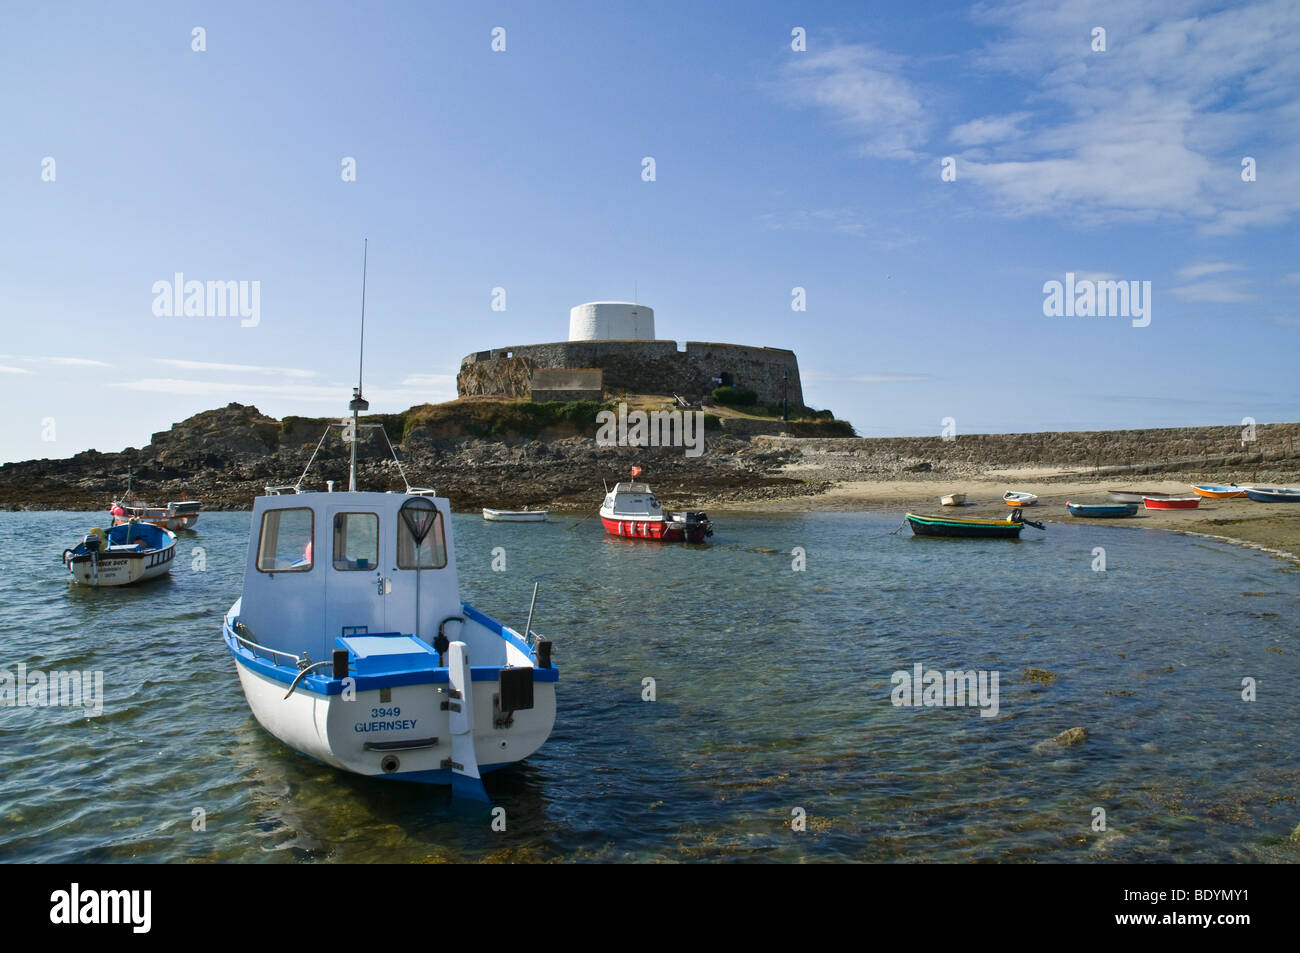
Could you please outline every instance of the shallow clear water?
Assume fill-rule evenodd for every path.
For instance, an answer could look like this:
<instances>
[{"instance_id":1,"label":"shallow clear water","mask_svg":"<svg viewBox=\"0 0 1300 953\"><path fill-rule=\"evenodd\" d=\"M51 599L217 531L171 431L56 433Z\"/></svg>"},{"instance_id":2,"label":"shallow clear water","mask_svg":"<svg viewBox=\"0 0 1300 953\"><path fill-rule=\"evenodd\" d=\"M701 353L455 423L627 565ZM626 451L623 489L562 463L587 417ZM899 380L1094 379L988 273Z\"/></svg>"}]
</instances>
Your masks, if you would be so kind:
<instances>
[{"instance_id":1,"label":"shallow clear water","mask_svg":"<svg viewBox=\"0 0 1300 953\"><path fill-rule=\"evenodd\" d=\"M1295 861L1300 849L1285 840L1300 820L1300 720L1296 716L1300 571L1277 559L1210 541L1130 528L1053 524L1018 541L930 540L890 534L901 514L722 515L708 547L665 546L606 537L595 520L491 525L470 514L454 518L465 599L521 628L533 579L542 583L535 629L555 640L560 715L550 741L530 761L487 778L493 804L505 809L506 831L494 831L489 808L452 801L446 789L353 777L299 756L269 737L251 717L220 636L220 618L240 592L249 514L207 513L181 542L171 578L136 588L96 591L71 585L58 557L99 518L92 514L0 513L5 609L0 626L0 669L99 670L105 674L103 715L71 708L0 708L0 861L254 860L291 861L808 859L812 860ZM894 707L890 676L919 662L927 668L996 670L1000 676L999 715L985 719L976 708ZM1039 744L1076 725L1090 736L1072 747ZM1029 666L1058 674L1050 683L1022 679ZM1257 701L1242 701L1242 678L1257 679ZM505 547L507 572L490 570L495 546ZM792 548L806 549L806 571L792 572ZM654 677L657 701L641 700L646 677ZM806 813L806 831L790 829L796 807ZM191 829L195 808L205 811L206 831ZM1097 546L1105 548L1106 572L1093 571ZM1091 829L1098 806L1106 811L1106 831Z\"/></svg>"}]
</instances>

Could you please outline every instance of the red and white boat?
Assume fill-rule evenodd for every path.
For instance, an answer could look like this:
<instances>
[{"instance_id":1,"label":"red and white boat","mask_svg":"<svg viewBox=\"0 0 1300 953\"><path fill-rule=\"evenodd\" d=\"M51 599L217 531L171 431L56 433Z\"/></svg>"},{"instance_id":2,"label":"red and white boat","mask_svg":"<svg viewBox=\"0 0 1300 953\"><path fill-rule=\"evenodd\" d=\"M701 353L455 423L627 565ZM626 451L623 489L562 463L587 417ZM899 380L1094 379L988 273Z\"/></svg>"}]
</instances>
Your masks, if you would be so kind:
<instances>
[{"instance_id":1,"label":"red and white boat","mask_svg":"<svg viewBox=\"0 0 1300 953\"><path fill-rule=\"evenodd\" d=\"M166 507L151 506L136 499L131 487L131 479L129 473L127 491L123 497L114 501L110 509L113 526L123 525L134 519L173 532L190 529L197 521L202 505L200 501L188 501L182 493L182 501L170 501Z\"/></svg>"},{"instance_id":2,"label":"red and white boat","mask_svg":"<svg viewBox=\"0 0 1300 953\"><path fill-rule=\"evenodd\" d=\"M191 528L198 518L202 503L195 501L169 502L166 507L155 507L137 503L131 500L120 500L115 502L110 510L113 526L123 525L133 520L146 523L173 532Z\"/></svg>"},{"instance_id":3,"label":"red and white boat","mask_svg":"<svg viewBox=\"0 0 1300 953\"><path fill-rule=\"evenodd\" d=\"M1202 497L1196 496L1191 497L1174 497L1160 498L1148 497L1144 498L1144 505L1146 509L1197 509Z\"/></svg>"},{"instance_id":4,"label":"red and white boat","mask_svg":"<svg viewBox=\"0 0 1300 953\"><path fill-rule=\"evenodd\" d=\"M664 542L703 543L712 533L711 521L704 512L672 513L664 510L647 484L631 481L617 483L612 491L608 491L599 512L604 528L610 535ZM633 468L633 476L639 475L639 468Z\"/></svg>"}]
</instances>

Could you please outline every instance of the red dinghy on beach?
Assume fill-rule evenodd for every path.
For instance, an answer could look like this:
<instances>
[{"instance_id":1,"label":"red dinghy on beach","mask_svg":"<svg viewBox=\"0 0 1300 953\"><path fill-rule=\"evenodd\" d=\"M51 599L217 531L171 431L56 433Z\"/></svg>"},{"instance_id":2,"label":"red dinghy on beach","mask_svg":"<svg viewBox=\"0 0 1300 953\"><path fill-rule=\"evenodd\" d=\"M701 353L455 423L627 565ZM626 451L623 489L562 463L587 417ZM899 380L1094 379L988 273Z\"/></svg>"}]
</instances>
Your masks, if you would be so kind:
<instances>
[{"instance_id":1,"label":"red dinghy on beach","mask_svg":"<svg viewBox=\"0 0 1300 953\"><path fill-rule=\"evenodd\" d=\"M671 513L663 509L647 484L634 481L641 472L641 467L632 467L633 481L617 483L612 491L608 491L599 513L606 532L616 536L664 542L703 543L712 533L711 522L704 512Z\"/></svg>"},{"instance_id":2,"label":"red dinghy on beach","mask_svg":"<svg viewBox=\"0 0 1300 953\"><path fill-rule=\"evenodd\" d=\"M1198 508L1201 498L1200 496L1176 498L1156 498L1148 497L1144 499L1144 505L1146 509L1189 509Z\"/></svg>"}]
</instances>

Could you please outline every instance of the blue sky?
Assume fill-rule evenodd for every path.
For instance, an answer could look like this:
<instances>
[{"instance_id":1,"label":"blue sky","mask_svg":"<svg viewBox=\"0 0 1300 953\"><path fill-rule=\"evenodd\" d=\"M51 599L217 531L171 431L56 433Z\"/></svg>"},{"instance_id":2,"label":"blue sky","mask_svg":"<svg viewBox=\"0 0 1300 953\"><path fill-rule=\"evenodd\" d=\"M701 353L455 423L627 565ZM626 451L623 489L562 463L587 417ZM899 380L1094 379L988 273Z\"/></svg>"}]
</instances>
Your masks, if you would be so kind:
<instances>
[{"instance_id":1,"label":"blue sky","mask_svg":"<svg viewBox=\"0 0 1300 953\"><path fill-rule=\"evenodd\" d=\"M343 415L355 373L362 237L370 238L366 391L376 412L451 398L460 357L478 349L565 339L572 304L633 296L655 308L659 337L790 347L798 353L808 403L830 407L867 435L936 434L949 416L960 433L1232 424L1300 419L1300 247L1300 4L1282 3L988 3L975 6L826 4L253 4L9 5L0 19L0 322L1 461L123 448L199 410L240 400L271 414ZM1045 317L1043 284L1066 276L1152 282L1152 323L1135 328L1126 317ZM260 282L260 318L155 316L153 284L179 272L189 280ZM792 288L806 288L807 311L791 311ZM506 288L506 312L491 310L492 288ZM356 159L356 182L341 179L343 157ZM956 181L940 179L943 158L956 159ZM493 27L505 28L505 52L491 50ZM1244 156L1256 160L1256 181L1242 181ZM644 156L655 158L655 182L642 181ZM806 51L792 50L793 28L806 31ZM205 30L206 51L192 50L194 27ZM1106 51L1093 51L1095 27L1105 28Z\"/></svg>"}]
</instances>

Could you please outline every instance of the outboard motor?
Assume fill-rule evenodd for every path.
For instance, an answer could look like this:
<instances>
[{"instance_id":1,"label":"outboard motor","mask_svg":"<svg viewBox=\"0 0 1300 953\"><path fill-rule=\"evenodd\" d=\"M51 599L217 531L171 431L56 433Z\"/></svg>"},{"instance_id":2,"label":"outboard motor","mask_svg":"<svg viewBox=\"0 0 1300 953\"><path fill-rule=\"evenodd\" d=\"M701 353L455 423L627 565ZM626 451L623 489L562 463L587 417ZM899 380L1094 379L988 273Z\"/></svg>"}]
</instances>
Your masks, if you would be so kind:
<instances>
[{"instance_id":1,"label":"outboard motor","mask_svg":"<svg viewBox=\"0 0 1300 953\"><path fill-rule=\"evenodd\" d=\"M96 533L86 535L83 539L83 544L88 552L95 555L99 552L101 544L101 536Z\"/></svg>"}]
</instances>

